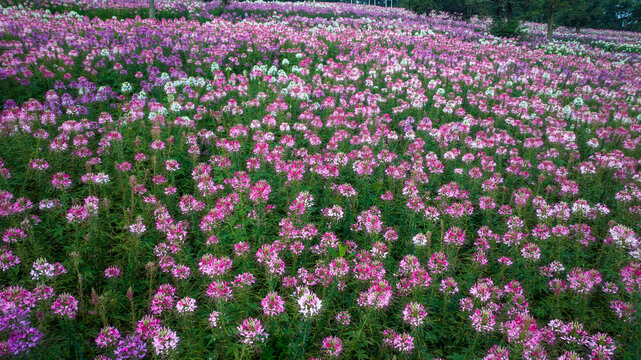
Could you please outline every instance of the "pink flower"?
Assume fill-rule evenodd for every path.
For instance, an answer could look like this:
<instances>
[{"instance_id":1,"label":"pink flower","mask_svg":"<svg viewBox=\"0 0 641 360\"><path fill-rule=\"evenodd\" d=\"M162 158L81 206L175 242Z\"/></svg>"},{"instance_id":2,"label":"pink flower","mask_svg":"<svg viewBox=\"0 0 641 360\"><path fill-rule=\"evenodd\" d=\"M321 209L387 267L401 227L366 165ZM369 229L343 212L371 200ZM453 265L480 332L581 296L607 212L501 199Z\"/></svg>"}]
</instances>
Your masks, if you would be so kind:
<instances>
[{"instance_id":1,"label":"pink flower","mask_svg":"<svg viewBox=\"0 0 641 360\"><path fill-rule=\"evenodd\" d=\"M114 346L120 338L120 334L118 329L108 326L102 329L98 337L95 341L98 347L103 348L107 347Z\"/></svg>"},{"instance_id":2,"label":"pink flower","mask_svg":"<svg viewBox=\"0 0 641 360\"><path fill-rule=\"evenodd\" d=\"M201 257L199 265L199 270L202 274L210 277L214 277L219 276L224 274L231 268L232 264L232 260L227 257L222 257L218 258L213 256L210 254L206 254Z\"/></svg>"},{"instance_id":3,"label":"pink flower","mask_svg":"<svg viewBox=\"0 0 641 360\"><path fill-rule=\"evenodd\" d=\"M234 244L234 253L238 256L242 257L243 256L248 252L249 248L248 244L245 242L241 242Z\"/></svg>"},{"instance_id":4,"label":"pink flower","mask_svg":"<svg viewBox=\"0 0 641 360\"><path fill-rule=\"evenodd\" d=\"M448 295L453 295L457 293L458 293L459 289L456 281L452 278L451 277L447 277L447 278L441 280L441 283L439 287L439 290L444 293Z\"/></svg>"},{"instance_id":5,"label":"pink flower","mask_svg":"<svg viewBox=\"0 0 641 360\"><path fill-rule=\"evenodd\" d=\"M108 278L118 277L120 274L120 269L116 266L111 266L106 269L105 270L105 276Z\"/></svg>"},{"instance_id":6,"label":"pink flower","mask_svg":"<svg viewBox=\"0 0 641 360\"><path fill-rule=\"evenodd\" d=\"M167 328L162 327L152 338L152 344L155 350L156 354L162 356L166 356L177 349L179 338L175 332Z\"/></svg>"},{"instance_id":7,"label":"pink flower","mask_svg":"<svg viewBox=\"0 0 641 360\"><path fill-rule=\"evenodd\" d=\"M354 231L364 231L368 234L379 234L382 230L382 225L381 212L375 205L368 210L364 211L357 216L357 220L355 224L353 224L352 229Z\"/></svg>"},{"instance_id":8,"label":"pink flower","mask_svg":"<svg viewBox=\"0 0 641 360\"><path fill-rule=\"evenodd\" d=\"M335 320L340 324L346 326L350 325L351 321L351 316L349 312L347 311L342 311L337 314Z\"/></svg>"},{"instance_id":9,"label":"pink flower","mask_svg":"<svg viewBox=\"0 0 641 360\"><path fill-rule=\"evenodd\" d=\"M70 178L67 174L61 172L57 172L53 177L52 182L52 186L57 189L61 190L62 189L68 188L71 186L72 182Z\"/></svg>"},{"instance_id":10,"label":"pink flower","mask_svg":"<svg viewBox=\"0 0 641 360\"><path fill-rule=\"evenodd\" d=\"M13 253L10 249L6 248L2 248L0 251L0 268L3 272L8 270L8 269L17 265L20 263L20 259L16 256Z\"/></svg>"},{"instance_id":11,"label":"pink flower","mask_svg":"<svg viewBox=\"0 0 641 360\"><path fill-rule=\"evenodd\" d=\"M214 311L210 314L209 319L209 323L212 328L214 328L218 327L218 321L221 314L220 312Z\"/></svg>"},{"instance_id":12,"label":"pink flower","mask_svg":"<svg viewBox=\"0 0 641 360\"><path fill-rule=\"evenodd\" d=\"M445 232L444 239L444 243L450 245L448 244L452 244L456 246L462 246L464 243L466 239L465 238L465 232L461 229L457 227L452 227Z\"/></svg>"},{"instance_id":13,"label":"pink flower","mask_svg":"<svg viewBox=\"0 0 641 360\"><path fill-rule=\"evenodd\" d=\"M422 326L427 315L424 306L418 303L414 302L409 302L406 306L402 313L403 315L403 321L409 324L413 327L417 327Z\"/></svg>"},{"instance_id":14,"label":"pink flower","mask_svg":"<svg viewBox=\"0 0 641 360\"><path fill-rule=\"evenodd\" d=\"M267 202L269 199L269 195L271 192L271 187L268 182L264 180L260 180L251 188L249 198L252 201L256 203L263 202Z\"/></svg>"},{"instance_id":15,"label":"pink flower","mask_svg":"<svg viewBox=\"0 0 641 360\"><path fill-rule=\"evenodd\" d=\"M496 316L491 309L487 308L473 310L475 311L469 316L472 321L472 325L475 330L481 333L488 333L493 331L496 324Z\"/></svg>"},{"instance_id":16,"label":"pink flower","mask_svg":"<svg viewBox=\"0 0 641 360\"><path fill-rule=\"evenodd\" d=\"M622 269L621 270L621 274L622 280L628 292L633 293L637 292L641 292L641 262L631 262Z\"/></svg>"},{"instance_id":17,"label":"pink flower","mask_svg":"<svg viewBox=\"0 0 641 360\"><path fill-rule=\"evenodd\" d=\"M78 310L78 301L74 297L67 293L65 293L58 296L58 297L54 302L51 307L53 313L70 319L74 319Z\"/></svg>"},{"instance_id":18,"label":"pink flower","mask_svg":"<svg viewBox=\"0 0 641 360\"><path fill-rule=\"evenodd\" d=\"M242 344L247 344L251 346L259 342L264 343L267 339L269 335L262 326L260 320L251 317L243 320L242 324L237 327Z\"/></svg>"},{"instance_id":19,"label":"pink flower","mask_svg":"<svg viewBox=\"0 0 641 360\"><path fill-rule=\"evenodd\" d=\"M432 274L438 274L446 272L449 266L449 263L446 256L443 252L435 252L430 258L428 262L428 268Z\"/></svg>"},{"instance_id":20,"label":"pink flower","mask_svg":"<svg viewBox=\"0 0 641 360\"><path fill-rule=\"evenodd\" d=\"M579 293L586 293L590 292L593 288L601 283L602 279L600 274L598 270L594 269L585 271L580 268L575 268L567 275L567 279L569 283L569 287Z\"/></svg>"},{"instance_id":21,"label":"pink flower","mask_svg":"<svg viewBox=\"0 0 641 360\"><path fill-rule=\"evenodd\" d=\"M174 307L174 299L175 289L172 285L168 284L162 284L159 288L153 297L151 301L151 312L156 315L162 314L163 310L168 310Z\"/></svg>"},{"instance_id":22,"label":"pink flower","mask_svg":"<svg viewBox=\"0 0 641 360\"><path fill-rule=\"evenodd\" d=\"M539 246L533 243L527 243L529 244L525 244L521 251L522 256L526 259L530 260L535 261L539 260L541 253Z\"/></svg>"},{"instance_id":23,"label":"pink flower","mask_svg":"<svg viewBox=\"0 0 641 360\"><path fill-rule=\"evenodd\" d=\"M493 345L488 352L488 355L483 358L483 360L509 360L509 353L508 349L498 345Z\"/></svg>"},{"instance_id":24,"label":"pink flower","mask_svg":"<svg viewBox=\"0 0 641 360\"><path fill-rule=\"evenodd\" d=\"M268 316L274 316L279 314L285 311L283 306L285 302L282 299L277 293L272 292L268 294L261 302L263 309L264 314Z\"/></svg>"},{"instance_id":25,"label":"pink flower","mask_svg":"<svg viewBox=\"0 0 641 360\"><path fill-rule=\"evenodd\" d=\"M179 165L178 161L172 159L165 161L166 169L167 171L174 172L180 169L180 165Z\"/></svg>"},{"instance_id":26,"label":"pink flower","mask_svg":"<svg viewBox=\"0 0 641 360\"><path fill-rule=\"evenodd\" d=\"M383 345L394 349L397 351L405 353L411 353L414 348L414 338L410 335L406 333L400 334L396 333L394 330L388 329L383 332Z\"/></svg>"},{"instance_id":27,"label":"pink flower","mask_svg":"<svg viewBox=\"0 0 641 360\"><path fill-rule=\"evenodd\" d=\"M307 319L312 317L318 314L322 308L322 302L315 294L305 287L306 288L301 289L301 293L297 301L299 308L299 312L303 315L303 319Z\"/></svg>"},{"instance_id":28,"label":"pink flower","mask_svg":"<svg viewBox=\"0 0 641 360\"><path fill-rule=\"evenodd\" d=\"M629 303L624 302L620 300L612 300L610 303L610 308L614 311L618 318L625 322L629 322L634 321L634 317L636 312L633 305Z\"/></svg>"},{"instance_id":29,"label":"pink flower","mask_svg":"<svg viewBox=\"0 0 641 360\"><path fill-rule=\"evenodd\" d=\"M385 308L389 306L393 294L392 289L389 283L385 280L381 280L373 283L367 291L361 292L359 297L357 300L358 305L365 308L381 309Z\"/></svg>"},{"instance_id":30,"label":"pink flower","mask_svg":"<svg viewBox=\"0 0 641 360\"><path fill-rule=\"evenodd\" d=\"M178 313L182 314L189 313L193 313L196 309L197 308L196 301L195 299L189 297L185 297L185 298L178 300L176 304L176 309Z\"/></svg>"},{"instance_id":31,"label":"pink flower","mask_svg":"<svg viewBox=\"0 0 641 360\"><path fill-rule=\"evenodd\" d=\"M161 328L161 324L160 320L150 315L145 315L137 324L135 332L140 335L143 339L147 339L151 338L157 334Z\"/></svg>"},{"instance_id":32,"label":"pink flower","mask_svg":"<svg viewBox=\"0 0 641 360\"><path fill-rule=\"evenodd\" d=\"M209 287L206 293L209 297L226 301L232 299L232 290L228 283L223 281L215 281L209 285Z\"/></svg>"},{"instance_id":33,"label":"pink flower","mask_svg":"<svg viewBox=\"0 0 641 360\"><path fill-rule=\"evenodd\" d=\"M338 357L342 351L342 342L338 337L334 336L329 336L322 340L322 347L321 345L322 350L327 356L332 357Z\"/></svg>"}]
</instances>

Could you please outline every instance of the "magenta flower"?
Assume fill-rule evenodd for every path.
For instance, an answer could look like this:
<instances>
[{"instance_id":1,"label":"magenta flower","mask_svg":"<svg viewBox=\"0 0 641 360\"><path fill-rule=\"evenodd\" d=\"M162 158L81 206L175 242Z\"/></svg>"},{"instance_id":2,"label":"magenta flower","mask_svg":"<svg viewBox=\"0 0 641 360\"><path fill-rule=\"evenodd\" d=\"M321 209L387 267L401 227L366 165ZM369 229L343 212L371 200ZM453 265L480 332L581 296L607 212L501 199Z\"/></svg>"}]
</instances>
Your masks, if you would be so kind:
<instances>
[{"instance_id":1,"label":"magenta flower","mask_svg":"<svg viewBox=\"0 0 641 360\"><path fill-rule=\"evenodd\" d=\"M265 331L261 324L260 320L256 319L250 317L244 320L237 328L242 343L252 346L258 343L264 343L267 339L269 335Z\"/></svg>"},{"instance_id":2,"label":"magenta flower","mask_svg":"<svg viewBox=\"0 0 641 360\"><path fill-rule=\"evenodd\" d=\"M105 275L107 278L111 278L118 277L120 274L120 269L116 266L111 266L106 269L105 270Z\"/></svg>"},{"instance_id":3,"label":"magenta flower","mask_svg":"<svg viewBox=\"0 0 641 360\"><path fill-rule=\"evenodd\" d=\"M413 327L419 327L423 325L427 314L423 305L415 302L409 302L406 306L402 313L403 315L403 321Z\"/></svg>"},{"instance_id":4,"label":"magenta flower","mask_svg":"<svg viewBox=\"0 0 641 360\"><path fill-rule=\"evenodd\" d=\"M175 332L165 327L159 329L158 333L153 336L152 340L152 344L155 350L155 354L162 356L166 356L173 352L177 349L178 343L180 339Z\"/></svg>"},{"instance_id":5,"label":"magenta flower","mask_svg":"<svg viewBox=\"0 0 641 360\"><path fill-rule=\"evenodd\" d=\"M74 319L78 310L78 302L72 295L65 293L60 295L53 303L50 310L53 310L53 313L69 319Z\"/></svg>"},{"instance_id":6,"label":"magenta flower","mask_svg":"<svg viewBox=\"0 0 641 360\"><path fill-rule=\"evenodd\" d=\"M120 338L120 334L118 329L109 326L102 328L98 337L95 341L97 346L103 348L116 345Z\"/></svg>"},{"instance_id":7,"label":"magenta flower","mask_svg":"<svg viewBox=\"0 0 641 360\"><path fill-rule=\"evenodd\" d=\"M321 348L326 355L333 358L338 357L342 351L342 342L338 337L334 336L329 336L323 339Z\"/></svg>"},{"instance_id":8,"label":"magenta flower","mask_svg":"<svg viewBox=\"0 0 641 360\"><path fill-rule=\"evenodd\" d=\"M264 314L268 316L275 316L285 311L283 306L285 302L277 293L272 292L268 294L261 302L263 309Z\"/></svg>"}]
</instances>

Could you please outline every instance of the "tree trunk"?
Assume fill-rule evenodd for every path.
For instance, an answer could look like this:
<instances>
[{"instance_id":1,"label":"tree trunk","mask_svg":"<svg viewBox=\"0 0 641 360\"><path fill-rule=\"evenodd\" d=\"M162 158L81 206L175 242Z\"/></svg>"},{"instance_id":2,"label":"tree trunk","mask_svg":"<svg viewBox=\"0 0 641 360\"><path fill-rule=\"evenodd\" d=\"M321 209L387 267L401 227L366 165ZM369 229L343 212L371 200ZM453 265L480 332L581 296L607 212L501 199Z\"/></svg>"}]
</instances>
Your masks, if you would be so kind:
<instances>
[{"instance_id":1,"label":"tree trunk","mask_svg":"<svg viewBox=\"0 0 641 360\"><path fill-rule=\"evenodd\" d=\"M550 10L547 15L547 37L548 41L551 41L552 39L554 23L554 12Z\"/></svg>"},{"instance_id":2,"label":"tree trunk","mask_svg":"<svg viewBox=\"0 0 641 360\"><path fill-rule=\"evenodd\" d=\"M576 33L579 34L580 32L581 27L580 26L576 26L575 29Z\"/></svg>"},{"instance_id":3,"label":"tree trunk","mask_svg":"<svg viewBox=\"0 0 641 360\"><path fill-rule=\"evenodd\" d=\"M153 19L155 18L155 0L149 0L149 17Z\"/></svg>"}]
</instances>

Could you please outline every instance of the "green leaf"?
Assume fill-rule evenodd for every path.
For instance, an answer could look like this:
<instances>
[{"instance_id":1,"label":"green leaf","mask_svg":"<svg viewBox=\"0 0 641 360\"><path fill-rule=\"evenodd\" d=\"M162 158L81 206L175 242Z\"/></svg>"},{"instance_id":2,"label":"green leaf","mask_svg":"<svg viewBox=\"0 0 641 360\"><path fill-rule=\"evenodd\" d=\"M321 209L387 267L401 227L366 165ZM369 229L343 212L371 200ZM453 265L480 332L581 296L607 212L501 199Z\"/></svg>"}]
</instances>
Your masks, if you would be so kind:
<instances>
[{"instance_id":1,"label":"green leaf","mask_svg":"<svg viewBox=\"0 0 641 360\"><path fill-rule=\"evenodd\" d=\"M339 255L341 258L345 257L346 252L347 248L347 246L340 243L338 244L339 250Z\"/></svg>"}]
</instances>

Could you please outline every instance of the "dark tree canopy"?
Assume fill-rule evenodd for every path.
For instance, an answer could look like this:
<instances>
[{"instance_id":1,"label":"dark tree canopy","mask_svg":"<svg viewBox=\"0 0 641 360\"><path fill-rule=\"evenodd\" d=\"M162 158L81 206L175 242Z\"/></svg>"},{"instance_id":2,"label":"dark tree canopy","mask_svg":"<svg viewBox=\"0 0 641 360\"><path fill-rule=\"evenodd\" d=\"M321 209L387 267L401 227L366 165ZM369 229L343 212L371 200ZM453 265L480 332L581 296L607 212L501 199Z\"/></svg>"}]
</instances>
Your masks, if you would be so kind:
<instances>
[{"instance_id":1,"label":"dark tree canopy","mask_svg":"<svg viewBox=\"0 0 641 360\"><path fill-rule=\"evenodd\" d=\"M548 36L551 37L555 28L559 26L569 26L579 31L584 27L618 30L641 31L641 1L637 0L401 0L402 6L417 13L428 13L432 11L442 11L452 13L464 18L468 18L475 15L492 17L495 22L499 21L505 23L512 19L541 22L548 25Z\"/></svg>"}]
</instances>

